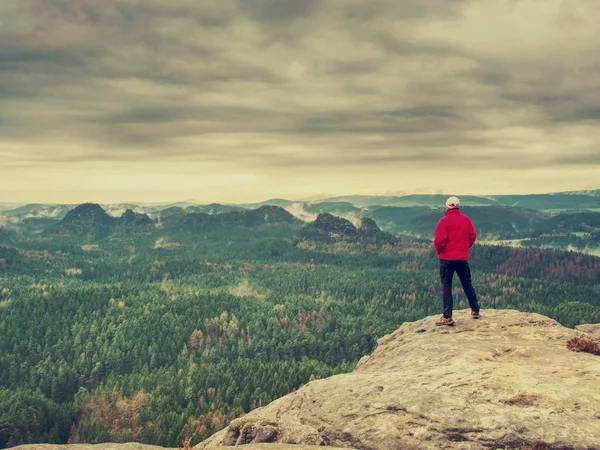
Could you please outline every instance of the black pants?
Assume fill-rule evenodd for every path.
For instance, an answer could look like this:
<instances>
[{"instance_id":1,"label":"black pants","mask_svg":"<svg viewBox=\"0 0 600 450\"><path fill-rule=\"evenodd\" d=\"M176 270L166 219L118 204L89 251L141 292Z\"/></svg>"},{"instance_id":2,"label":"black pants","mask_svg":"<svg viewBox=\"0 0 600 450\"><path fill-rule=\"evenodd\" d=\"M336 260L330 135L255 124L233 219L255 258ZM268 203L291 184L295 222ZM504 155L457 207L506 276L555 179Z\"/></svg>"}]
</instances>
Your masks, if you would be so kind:
<instances>
[{"instance_id":1,"label":"black pants","mask_svg":"<svg viewBox=\"0 0 600 450\"><path fill-rule=\"evenodd\" d=\"M440 275L443 287L443 314L445 318L452 317L453 307L452 284L454 272L457 273L470 306L473 311L479 312L479 307L476 293L472 285L470 269L467 261L462 261L440 260Z\"/></svg>"}]
</instances>

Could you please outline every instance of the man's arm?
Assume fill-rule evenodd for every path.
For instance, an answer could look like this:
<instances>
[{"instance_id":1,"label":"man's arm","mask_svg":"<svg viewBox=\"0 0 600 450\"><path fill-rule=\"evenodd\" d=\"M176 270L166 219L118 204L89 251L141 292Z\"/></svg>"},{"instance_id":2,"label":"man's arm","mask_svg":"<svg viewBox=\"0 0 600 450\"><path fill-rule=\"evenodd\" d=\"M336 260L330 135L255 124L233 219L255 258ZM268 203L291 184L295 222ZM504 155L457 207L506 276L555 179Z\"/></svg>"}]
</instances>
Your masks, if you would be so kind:
<instances>
[{"instance_id":1,"label":"man's arm","mask_svg":"<svg viewBox=\"0 0 600 450\"><path fill-rule=\"evenodd\" d=\"M469 220L469 241L470 247L472 247L476 241L477 237L474 227L470 219Z\"/></svg>"},{"instance_id":2,"label":"man's arm","mask_svg":"<svg viewBox=\"0 0 600 450\"><path fill-rule=\"evenodd\" d=\"M434 241L434 247L438 253L442 252L446 246L448 241L448 235L447 231L446 226L442 218L438 223L435 230Z\"/></svg>"}]
</instances>

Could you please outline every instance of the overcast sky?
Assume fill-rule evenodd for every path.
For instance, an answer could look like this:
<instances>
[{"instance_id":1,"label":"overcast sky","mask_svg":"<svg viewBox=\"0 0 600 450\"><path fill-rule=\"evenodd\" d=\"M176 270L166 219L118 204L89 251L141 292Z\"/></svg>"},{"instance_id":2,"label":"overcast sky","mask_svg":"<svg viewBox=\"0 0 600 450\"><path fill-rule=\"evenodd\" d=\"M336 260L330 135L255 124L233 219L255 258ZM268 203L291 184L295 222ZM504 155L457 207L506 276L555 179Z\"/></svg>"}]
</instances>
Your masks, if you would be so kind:
<instances>
[{"instance_id":1,"label":"overcast sky","mask_svg":"<svg viewBox=\"0 0 600 450\"><path fill-rule=\"evenodd\" d=\"M322 195L430 192L488 194L539 192L600 188L600 2L595 0L473 0L0 0L0 202L163 201L193 199L203 202L243 202L278 197L299 199Z\"/></svg>"}]
</instances>

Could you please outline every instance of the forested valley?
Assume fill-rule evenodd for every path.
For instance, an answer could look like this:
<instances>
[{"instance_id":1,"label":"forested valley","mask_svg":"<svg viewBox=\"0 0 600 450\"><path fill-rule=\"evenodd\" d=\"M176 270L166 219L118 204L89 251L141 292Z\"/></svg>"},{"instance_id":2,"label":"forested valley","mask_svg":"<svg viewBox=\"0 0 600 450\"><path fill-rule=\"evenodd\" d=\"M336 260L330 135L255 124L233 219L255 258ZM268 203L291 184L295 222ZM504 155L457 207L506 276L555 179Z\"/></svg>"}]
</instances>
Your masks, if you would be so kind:
<instances>
[{"instance_id":1,"label":"forested valley","mask_svg":"<svg viewBox=\"0 0 600 450\"><path fill-rule=\"evenodd\" d=\"M58 443L141 442L177 448L186 436L195 444L228 424L231 420L292 391L308 381L352 370L360 358L373 350L378 338L398 328L403 322L416 320L442 311L437 259L429 241L388 235L375 227L352 230L348 223L322 216L328 227L317 230L272 209L267 212L280 218L273 222L233 211L230 223L191 214L182 222L164 223L161 229L132 214L118 222L105 219L78 222L76 217L49 232L19 235L0 231L0 448L35 442ZM567 326L600 322L600 258L559 250L475 245L471 261L474 283L484 308L507 308L544 314ZM456 309L469 307L457 283L455 287Z\"/></svg>"}]
</instances>

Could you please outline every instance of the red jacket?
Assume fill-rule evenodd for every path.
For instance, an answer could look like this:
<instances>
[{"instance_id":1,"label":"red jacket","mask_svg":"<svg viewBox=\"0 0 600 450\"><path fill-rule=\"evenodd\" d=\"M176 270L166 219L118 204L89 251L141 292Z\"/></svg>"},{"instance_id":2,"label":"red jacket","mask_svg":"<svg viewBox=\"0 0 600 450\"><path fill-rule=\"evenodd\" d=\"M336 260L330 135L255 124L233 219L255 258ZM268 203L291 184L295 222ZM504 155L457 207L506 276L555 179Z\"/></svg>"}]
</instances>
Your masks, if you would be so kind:
<instances>
[{"instance_id":1,"label":"red jacket","mask_svg":"<svg viewBox=\"0 0 600 450\"><path fill-rule=\"evenodd\" d=\"M471 246L475 243L477 236L471 220L458 209L450 209L438 223L435 231L434 246L440 260L456 260L467 261L469 257L469 251Z\"/></svg>"}]
</instances>

